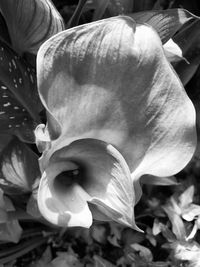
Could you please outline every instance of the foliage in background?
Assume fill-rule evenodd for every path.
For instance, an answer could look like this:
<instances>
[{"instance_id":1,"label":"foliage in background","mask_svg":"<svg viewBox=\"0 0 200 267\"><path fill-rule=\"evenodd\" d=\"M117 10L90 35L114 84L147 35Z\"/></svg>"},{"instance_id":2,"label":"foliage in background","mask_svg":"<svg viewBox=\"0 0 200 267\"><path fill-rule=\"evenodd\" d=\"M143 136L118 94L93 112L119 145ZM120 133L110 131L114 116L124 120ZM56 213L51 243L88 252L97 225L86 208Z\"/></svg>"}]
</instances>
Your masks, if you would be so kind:
<instances>
[{"instance_id":1,"label":"foliage in background","mask_svg":"<svg viewBox=\"0 0 200 267\"><path fill-rule=\"evenodd\" d=\"M60 267L83 266L125 266L139 267L146 266L162 267L169 266L200 266L200 248L200 212L199 153L198 149L190 165L175 177L166 177L161 180L155 176L143 176L141 180L143 187L143 193L142 198L135 209L135 218L137 225L145 232L139 233L132 229L113 222L101 223L97 222L93 224L89 230L80 228L68 229L56 228L42 218L37 206L37 191L40 178L38 159L40 154L35 145L34 128L41 122L46 123L46 118L37 93L36 76L36 54L40 46L45 41L56 33L78 25L114 16L127 14L138 22L145 22L155 28L164 44L168 40L164 47L166 55L178 74L195 106L197 113L197 130L199 130L199 96L198 90L200 81L199 76L200 72L199 41L200 21L199 23L200 7L199 1L167 1L145 0L141 1L123 0L54 1L55 8L50 1L19 1L5 0L0 3L1 14L0 21L0 135L0 189L0 266ZM49 145L49 139L40 131L37 136L44 141L37 143L40 152ZM185 8L197 16L191 14L183 10L168 10L177 7ZM136 13L149 10L149 13Z\"/></svg>"}]
</instances>

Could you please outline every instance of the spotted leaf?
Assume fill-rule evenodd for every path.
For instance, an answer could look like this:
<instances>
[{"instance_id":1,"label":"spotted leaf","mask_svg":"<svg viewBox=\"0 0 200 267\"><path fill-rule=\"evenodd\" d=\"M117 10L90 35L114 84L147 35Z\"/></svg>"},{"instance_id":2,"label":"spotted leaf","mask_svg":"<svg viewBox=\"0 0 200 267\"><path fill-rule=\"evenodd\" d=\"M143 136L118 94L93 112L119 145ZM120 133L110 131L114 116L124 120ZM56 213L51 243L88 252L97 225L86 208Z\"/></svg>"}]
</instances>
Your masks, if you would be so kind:
<instances>
[{"instance_id":1,"label":"spotted leaf","mask_svg":"<svg viewBox=\"0 0 200 267\"><path fill-rule=\"evenodd\" d=\"M11 39L12 45L15 50L20 54L22 54L25 52L30 52L36 54L39 48L42 43L53 35L60 31L64 30L64 23L60 15L50 0L0 0L0 9L6 21Z\"/></svg>"},{"instance_id":2,"label":"spotted leaf","mask_svg":"<svg viewBox=\"0 0 200 267\"><path fill-rule=\"evenodd\" d=\"M40 173L38 163L38 158L36 154L31 150L23 143L16 139L13 139L3 151L0 157L0 186L4 191L5 193L10 194L20 194L23 192L31 192L33 188L36 178L40 176Z\"/></svg>"},{"instance_id":3,"label":"spotted leaf","mask_svg":"<svg viewBox=\"0 0 200 267\"><path fill-rule=\"evenodd\" d=\"M37 92L36 87L36 80L35 71L24 59L20 57L10 48L2 41L0 39L0 120L1 124L0 133L8 132L15 135L19 136L22 140L32 142L34 141L33 132L35 126L39 120L38 113L40 109L39 101Z\"/></svg>"}]
</instances>

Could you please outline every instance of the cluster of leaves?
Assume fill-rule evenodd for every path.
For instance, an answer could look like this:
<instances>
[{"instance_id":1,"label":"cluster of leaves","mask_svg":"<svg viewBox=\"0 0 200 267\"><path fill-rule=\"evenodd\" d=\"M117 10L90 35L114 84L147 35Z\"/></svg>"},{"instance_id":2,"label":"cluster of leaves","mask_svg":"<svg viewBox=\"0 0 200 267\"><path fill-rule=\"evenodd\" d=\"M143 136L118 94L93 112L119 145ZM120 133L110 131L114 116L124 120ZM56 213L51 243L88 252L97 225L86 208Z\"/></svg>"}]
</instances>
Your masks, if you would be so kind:
<instances>
[{"instance_id":1,"label":"cluster of leaves","mask_svg":"<svg viewBox=\"0 0 200 267\"><path fill-rule=\"evenodd\" d=\"M199 15L200 11L198 1L191 1L189 5L186 1L132 1L128 0L78 1L53 1L62 16L62 19L50 1L43 1L44 5L37 6L40 1L34 1L36 5L28 8L35 20L26 21L17 20L12 15L13 9L20 13L18 18L26 17L23 13L27 9L14 6L9 6L13 1L6 0L0 4L1 13L0 22L0 118L1 125L0 130L0 232L0 266L60 267L69 266L103 266L131 266L135 267L148 266L160 267L171 266L200 266L200 238L199 234L200 222L200 200L198 196L200 185L198 181L199 163L199 156L198 151L192 163L179 176L166 178L161 181L154 177L150 179L142 178L144 192L141 200L136 207L136 223L145 233L140 233L116 223L94 223L90 229L77 228L69 230L55 228L42 218L36 203L38 183L41 176L38 163L39 153L35 145L34 129L37 124L47 121L36 89L36 69L35 64L37 51L42 43L57 32L85 23L122 14L127 14L147 10L153 10L145 22L156 27L158 21L163 20L162 28L164 24L171 22L170 16L165 16L161 10L178 7L183 7ZM170 34L173 38L172 43L165 46L167 56L178 74L197 110L197 130L199 130L199 99L197 90L199 86L200 64L199 41L200 19L194 16L190 19L186 15L182 16L180 11L180 16L174 24L173 30ZM57 29L52 23L47 30L45 25L53 20L55 17L57 21ZM154 10L159 10L160 14L155 16ZM39 26L40 34L36 33ZM56 13L51 18L51 12ZM48 21L43 20L44 16Z\"/></svg>"},{"instance_id":2,"label":"cluster of leaves","mask_svg":"<svg viewBox=\"0 0 200 267\"><path fill-rule=\"evenodd\" d=\"M58 233L54 232L54 238L49 231L48 246L40 250L40 255L43 250L42 256L34 258L35 261L29 266L36 267L43 266L47 267L60 266L77 266L81 267L86 266L109 267L113 266L156 267L199 266L200 246L199 224L200 204L198 193L200 186L199 179L199 165L197 160L194 160L185 170L178 175L177 179L171 180L167 188L162 186L145 186L142 199L136 210L136 219L137 223L144 231L143 233L137 232L132 229L113 222L105 223L95 222L90 229L79 228L69 229L64 229Z\"/></svg>"},{"instance_id":3,"label":"cluster of leaves","mask_svg":"<svg viewBox=\"0 0 200 267\"><path fill-rule=\"evenodd\" d=\"M143 197L136 210L136 219L137 223L144 231L144 233L137 232L132 229L113 222L107 223L94 223L90 229L79 228L58 230L54 231L50 228L45 228L38 230L38 224L31 230L27 231L28 236L40 235L40 238L33 238L31 242L26 240L25 231L20 244L15 246L16 252L22 248L21 252L26 252L24 244L29 244L31 250L39 244L40 248L32 256L30 253L18 259L17 264L25 264L32 259L31 267L76 266L96 266L100 267L105 266L114 266L157 267L195 266L199 265L200 246L199 226L199 217L200 203L198 193L200 185L198 179L199 166L197 161L193 161L189 167L179 174L176 181L167 187L155 186L145 186ZM139 212L142 208L143 212ZM13 247L9 250L13 251ZM44 246L43 243L48 244Z\"/></svg>"}]
</instances>

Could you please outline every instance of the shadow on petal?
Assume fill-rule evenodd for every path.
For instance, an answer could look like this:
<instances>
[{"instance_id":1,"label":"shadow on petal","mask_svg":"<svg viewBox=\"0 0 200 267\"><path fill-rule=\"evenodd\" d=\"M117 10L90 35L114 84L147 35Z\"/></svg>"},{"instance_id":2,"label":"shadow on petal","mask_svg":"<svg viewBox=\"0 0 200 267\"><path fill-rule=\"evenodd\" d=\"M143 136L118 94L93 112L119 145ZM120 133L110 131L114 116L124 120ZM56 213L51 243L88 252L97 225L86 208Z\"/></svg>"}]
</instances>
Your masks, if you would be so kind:
<instances>
[{"instance_id":1,"label":"shadow on petal","mask_svg":"<svg viewBox=\"0 0 200 267\"><path fill-rule=\"evenodd\" d=\"M55 151L66 146L75 140L86 138L93 138L102 140L115 146L125 158L132 173L133 182L145 174L149 174L162 177L171 176L183 169L192 157L196 146L195 111L192 103L186 94L182 85L174 70L166 59L160 38L150 26L138 24L130 18L125 16L110 18L72 28L55 35L41 46L37 58L37 69L38 89L41 100L47 111L48 128L52 143L47 156L43 154L43 162L48 160Z\"/></svg>"},{"instance_id":2,"label":"shadow on petal","mask_svg":"<svg viewBox=\"0 0 200 267\"><path fill-rule=\"evenodd\" d=\"M71 226L75 226L90 227L92 223L92 216L88 206L87 201L89 197L85 191L77 184L74 184L66 188L66 192L58 190L54 188L54 182L56 177L51 176L51 169L52 171L52 166L44 173L40 183L38 194L38 205L41 213L47 220L53 224L64 227Z\"/></svg>"},{"instance_id":3,"label":"shadow on petal","mask_svg":"<svg viewBox=\"0 0 200 267\"><path fill-rule=\"evenodd\" d=\"M41 180L38 198L39 207L41 212L46 219L55 224L61 225L65 224L73 226L82 226L79 221L86 218L85 214L88 213L88 202L93 214L105 214L102 220L114 220L137 229L134 219L134 190L129 169L122 155L111 145L99 140L93 139L82 139L72 142L70 145L63 148L54 153L49 162L49 165L45 171ZM70 214L71 218L66 222L65 214Z\"/></svg>"}]
</instances>

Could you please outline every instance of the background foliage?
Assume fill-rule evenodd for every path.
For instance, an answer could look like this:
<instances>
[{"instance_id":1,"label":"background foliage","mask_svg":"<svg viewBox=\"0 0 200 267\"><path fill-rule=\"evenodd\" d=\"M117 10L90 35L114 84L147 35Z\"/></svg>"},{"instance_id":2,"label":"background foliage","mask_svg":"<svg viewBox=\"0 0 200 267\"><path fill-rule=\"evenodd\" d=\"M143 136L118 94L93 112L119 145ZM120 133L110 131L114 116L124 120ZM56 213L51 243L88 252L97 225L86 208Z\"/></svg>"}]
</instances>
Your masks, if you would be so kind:
<instances>
[{"instance_id":1,"label":"background foliage","mask_svg":"<svg viewBox=\"0 0 200 267\"><path fill-rule=\"evenodd\" d=\"M80 228L66 229L54 228L41 218L36 203L36 190L40 175L37 162L39 153L34 144L32 131L38 122L45 122L45 116L36 93L31 89L36 87L35 74L35 56L27 53L22 58L16 53L12 52L11 62L14 57L21 72L16 74L20 77L26 74L32 77L32 84L27 87L30 92L25 96L20 90L17 98L13 94L13 89L8 92L9 98L12 103L12 107L7 107L4 119L1 123L0 185L1 183L0 200L0 266L60 267L83 266L109 267L114 266L150 267L185 266L200 267L200 184L199 180L200 172L200 162L199 147L190 164L181 172L174 177L170 177L161 185L154 176L147 180L144 176L143 195L135 210L137 224L145 233L140 233L112 222L106 223L94 223L90 230ZM200 17L200 3L196 0L152 0L134 1L122 0L98 1L93 0L85 1L63 0L53 0L54 4L64 19L66 27L72 27L76 25L120 14L156 9L161 10L180 7L185 9ZM185 61L173 60L173 65L184 85L188 94L194 103L197 113L197 129L199 134L200 128L199 114L200 110L200 24L198 18L195 22L185 25L173 38L181 47ZM1 107L0 112L5 112L5 84L1 83L2 90L0 101ZM7 58L10 54L8 46L0 42L0 57L3 50L7 52ZM6 23L1 17L1 25ZM9 37L4 33L5 37L9 43ZM14 62L10 69L15 69ZM23 123L22 127L18 127L19 123ZM34 109L26 108L31 105ZM20 79L16 86L20 86ZM10 88L15 87L15 82Z\"/></svg>"}]
</instances>

